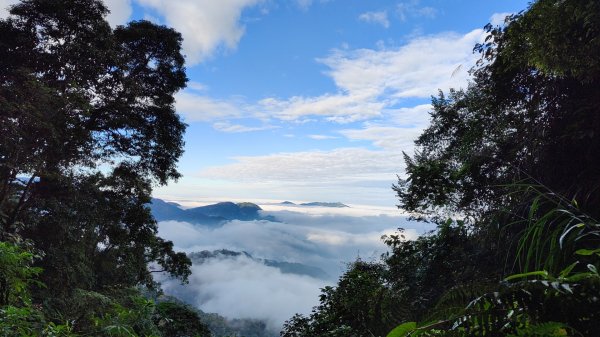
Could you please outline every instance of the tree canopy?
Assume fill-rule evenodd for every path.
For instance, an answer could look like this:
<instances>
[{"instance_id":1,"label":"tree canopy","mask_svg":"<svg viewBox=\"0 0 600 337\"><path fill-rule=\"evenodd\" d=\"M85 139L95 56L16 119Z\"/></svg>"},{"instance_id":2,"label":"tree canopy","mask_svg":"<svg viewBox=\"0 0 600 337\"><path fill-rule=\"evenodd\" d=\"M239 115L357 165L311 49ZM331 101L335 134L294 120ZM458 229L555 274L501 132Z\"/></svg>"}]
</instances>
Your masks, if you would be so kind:
<instances>
[{"instance_id":1,"label":"tree canopy","mask_svg":"<svg viewBox=\"0 0 600 337\"><path fill-rule=\"evenodd\" d=\"M485 43L476 46L474 50L482 55L478 65L472 69L473 79L466 90L453 90L447 95L441 93L432 99L431 124L416 141L417 148L413 156L406 155L407 178L395 186L402 208L427 216L460 212L479 220L483 215L520 201L509 197L508 185L518 183L542 185L568 199L577 199L582 209L594 216L600 215L597 205L600 201L600 135L597 131L600 126L600 75L598 71L600 6L596 1L555 1L546 0L533 2L528 10L508 17L505 26L486 26L487 36Z\"/></svg>"},{"instance_id":2,"label":"tree canopy","mask_svg":"<svg viewBox=\"0 0 600 337\"><path fill-rule=\"evenodd\" d=\"M185 86L187 81L181 48L182 36L173 29L146 21L136 21L112 29L105 18L109 11L101 0L24 0L10 8L10 16L0 20L0 163L0 240L22 248L38 257L30 262L41 271L39 285L32 288L33 301L47 304L56 313L69 307L69 299L81 292L104 293L141 285L153 286L152 272L165 272L186 282L191 263L185 254L174 252L172 243L157 236L157 224L148 207L153 186L165 184L179 177L176 166L184 145L182 137L186 127L174 110L174 94ZM0 283L5 284L13 276L1 274Z\"/></svg>"}]
</instances>

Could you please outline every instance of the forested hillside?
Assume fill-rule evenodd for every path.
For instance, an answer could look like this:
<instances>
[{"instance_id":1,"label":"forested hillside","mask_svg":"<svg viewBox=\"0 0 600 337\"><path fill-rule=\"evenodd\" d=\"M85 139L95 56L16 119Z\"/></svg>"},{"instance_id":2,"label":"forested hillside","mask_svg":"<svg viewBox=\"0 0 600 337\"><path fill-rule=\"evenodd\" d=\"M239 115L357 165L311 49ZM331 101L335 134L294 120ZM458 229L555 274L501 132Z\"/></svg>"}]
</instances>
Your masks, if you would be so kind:
<instances>
[{"instance_id":1,"label":"forested hillside","mask_svg":"<svg viewBox=\"0 0 600 337\"><path fill-rule=\"evenodd\" d=\"M473 49L481 55L478 64L471 70L472 80L467 89L440 93L433 98L430 124L417 140L415 154L405 154L406 174L394 187L400 202L399 207L412 213L413 218L437 223L438 229L413 241L405 241L402 232L382 238L391 250L378 261L355 261L335 286L323 289L319 304L309 316L296 315L285 324L283 336L600 336L600 274L600 226L597 220L600 214L600 2L593 0L537 0L522 12L508 17L502 26L486 26L487 39Z\"/></svg>"}]
</instances>

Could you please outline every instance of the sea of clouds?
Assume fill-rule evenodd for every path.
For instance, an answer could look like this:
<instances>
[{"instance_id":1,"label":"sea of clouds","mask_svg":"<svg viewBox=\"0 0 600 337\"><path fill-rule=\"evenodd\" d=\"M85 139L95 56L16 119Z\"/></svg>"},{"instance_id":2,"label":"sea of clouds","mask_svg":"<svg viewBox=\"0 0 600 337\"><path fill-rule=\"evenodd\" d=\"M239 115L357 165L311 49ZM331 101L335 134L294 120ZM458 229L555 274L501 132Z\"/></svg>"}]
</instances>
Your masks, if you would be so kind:
<instances>
[{"instance_id":1,"label":"sea of clouds","mask_svg":"<svg viewBox=\"0 0 600 337\"><path fill-rule=\"evenodd\" d=\"M347 264L359 258L366 260L377 260L387 249L381 239L382 235L395 233L399 227L405 228L406 238L414 238L432 227L423 223L409 222L405 216L398 213L373 209L350 208L330 209L322 207L286 207L274 205L261 205L265 210L262 214L275 217L278 221L230 221L219 227L214 228L174 221L159 222L159 236L174 242L176 249L187 253L225 249L239 252L244 251L256 258L299 263L320 268L330 276L324 280L302 275L283 273L277 268L267 266L256 260L243 255L235 257L219 257L193 266L189 284L182 287L177 280L161 279L165 293L183 297L191 304L206 312L216 312L228 318L247 318L264 320L273 330L279 330L284 322L296 313L310 313L312 307L318 304L318 296L322 287L335 284L338 277L346 270Z\"/></svg>"}]
</instances>

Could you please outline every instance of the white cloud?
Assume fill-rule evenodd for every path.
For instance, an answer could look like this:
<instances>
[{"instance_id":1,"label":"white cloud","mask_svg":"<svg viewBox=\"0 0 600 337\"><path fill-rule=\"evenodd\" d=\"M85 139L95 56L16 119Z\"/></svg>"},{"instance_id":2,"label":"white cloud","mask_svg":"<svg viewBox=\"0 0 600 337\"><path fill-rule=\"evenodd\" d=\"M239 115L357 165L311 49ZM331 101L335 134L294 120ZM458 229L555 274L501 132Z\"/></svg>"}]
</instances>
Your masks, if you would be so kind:
<instances>
[{"instance_id":1,"label":"white cloud","mask_svg":"<svg viewBox=\"0 0 600 337\"><path fill-rule=\"evenodd\" d=\"M240 20L243 10L258 4L263 0L222 0L218 1L210 0L136 0L140 5L157 11L164 19L166 23L181 33L184 38L183 48L186 55L188 65L194 65L211 56L219 48L235 49L242 36L244 35L245 29Z\"/></svg>"},{"instance_id":2,"label":"white cloud","mask_svg":"<svg viewBox=\"0 0 600 337\"><path fill-rule=\"evenodd\" d=\"M326 140L335 139L339 138L339 137L327 135L326 135L315 134L307 136L311 139L316 140Z\"/></svg>"},{"instance_id":3,"label":"white cloud","mask_svg":"<svg viewBox=\"0 0 600 337\"><path fill-rule=\"evenodd\" d=\"M304 10L308 10L315 1L316 0L293 0L300 9ZM331 1L329 0L321 0L318 2L323 3L325 3Z\"/></svg>"},{"instance_id":4,"label":"white cloud","mask_svg":"<svg viewBox=\"0 0 600 337\"><path fill-rule=\"evenodd\" d=\"M335 123L347 123L380 118L391 111L406 112L395 107L405 98L428 98L440 89L458 88L467 86L468 70L475 62L477 58L472 52L473 45L482 40L484 33L480 28L463 35L451 33L417 37L401 47L384 47L380 49L334 50L328 57L317 60L330 68L325 74L333 79L338 89L337 93L328 93L318 96L295 96L288 98L267 97L255 103L250 103L237 99L214 99L201 92L204 88L193 84L191 89L177 95L177 109L189 122L200 121L221 121L232 118L251 117L262 119L274 118L284 121L304 122L318 117Z\"/></svg>"},{"instance_id":5,"label":"white cloud","mask_svg":"<svg viewBox=\"0 0 600 337\"><path fill-rule=\"evenodd\" d=\"M394 216L378 214L372 209L367 211L373 214L368 216L353 212L352 208L333 210L338 214L306 214L304 208L297 211L264 211L265 215L275 216L280 222L258 221L232 221L216 228L197 226L185 222L165 221L159 223L159 236L174 242L176 249L188 252L223 249L248 252L255 258L270 259L279 261L300 263L324 270L331 277L324 280L293 274L283 274L279 270L242 256L235 258L220 258L193 265L189 285L181 286L174 280L161 279L165 292L186 299L206 312L216 312L229 318L249 318L265 320L274 331L280 329L283 322L295 313L309 313L312 307L318 303L319 289L326 285L332 285L345 270L347 264L358 257L375 260L388 249L381 239L381 235L394 233L396 228L404 226L408 238L413 239L432 226L409 221L398 212Z\"/></svg>"},{"instance_id":6,"label":"white cloud","mask_svg":"<svg viewBox=\"0 0 600 337\"><path fill-rule=\"evenodd\" d=\"M429 122L429 112L433 107L429 104L424 104L409 108L402 108L389 111L388 116L389 120L387 124L382 125L371 123L366 123L362 129L350 129L342 130L339 132L351 140L356 140L371 141L374 145L392 153L404 152L411 153L414 147L414 141L422 132Z\"/></svg>"},{"instance_id":7,"label":"white cloud","mask_svg":"<svg viewBox=\"0 0 600 337\"><path fill-rule=\"evenodd\" d=\"M187 84L187 88L190 90L192 90L198 92L203 92L207 90L208 90L208 88L205 84L198 82L193 81L189 81Z\"/></svg>"},{"instance_id":8,"label":"white cloud","mask_svg":"<svg viewBox=\"0 0 600 337\"><path fill-rule=\"evenodd\" d=\"M351 208L295 207L292 211L284 209L289 206L260 204L267 210L262 214L273 216L280 222L260 221L232 221L215 228L193 225L185 222L165 221L159 223L159 235L165 239L173 241L176 249L187 253L223 249L248 252L255 258L270 259L285 262L293 262L320 268L331 277L324 280L293 274L286 274L244 256L233 258L220 258L193 265L189 284L183 287L175 280L160 279L166 292L187 300L206 312L216 312L229 318L249 318L265 320L272 330L279 330L283 322L298 312L307 314L318 301L319 289L326 285L333 285L338 277L346 270L347 263L354 261L358 257L368 260L376 260L388 249L381 239L381 235L394 233L398 227L408 228L405 233L410 240L427 230L432 229L431 225L409 221L398 211L391 213L389 209L363 208L357 205Z\"/></svg>"},{"instance_id":9,"label":"white cloud","mask_svg":"<svg viewBox=\"0 0 600 337\"><path fill-rule=\"evenodd\" d=\"M368 12L360 14L359 19L360 20L369 23L374 23L379 24L386 28L389 28L390 24L389 19L388 21L387 11L382 11L378 12Z\"/></svg>"},{"instance_id":10,"label":"white cloud","mask_svg":"<svg viewBox=\"0 0 600 337\"><path fill-rule=\"evenodd\" d=\"M9 10L8 12L9 7L20 2L19 0L0 0L0 18L2 19L6 18L9 14Z\"/></svg>"},{"instance_id":11,"label":"white cloud","mask_svg":"<svg viewBox=\"0 0 600 337\"><path fill-rule=\"evenodd\" d=\"M397 14L401 21L406 21L410 17L423 17L427 18L432 19L436 17L438 12L435 8L427 6L420 6L420 0L410 0L408 1L400 2L397 6Z\"/></svg>"},{"instance_id":12,"label":"white cloud","mask_svg":"<svg viewBox=\"0 0 600 337\"><path fill-rule=\"evenodd\" d=\"M304 224L303 219L318 216L321 222L330 224L334 229L338 223L335 219L340 220L339 226L345 230L354 222L352 219L362 219L372 217L379 218L373 222L384 223L384 219L388 217L396 217L404 214L399 209L390 205L386 206L374 206L355 204L348 204L349 207L333 207L303 206L298 204L309 202L313 202L322 199L299 200L288 200L296 203L296 205L281 204L282 200L275 202L273 200L265 201L257 201L265 212L269 214L276 214L277 218L287 223ZM364 229L366 225L361 223L358 227ZM295 217L294 214L301 214L301 217ZM216 202L211 202L205 204L211 204ZM240 201L246 201L245 199Z\"/></svg>"},{"instance_id":13,"label":"white cloud","mask_svg":"<svg viewBox=\"0 0 600 337\"><path fill-rule=\"evenodd\" d=\"M412 107L406 107L390 111L390 119L396 124L403 127L411 127L418 128L422 129L428 125L430 120L430 116L429 112L434 108L429 104L423 104Z\"/></svg>"},{"instance_id":14,"label":"white cloud","mask_svg":"<svg viewBox=\"0 0 600 337\"><path fill-rule=\"evenodd\" d=\"M397 181L397 174L402 175L404 168L403 152L413 154L414 142L428 123L431 105L425 104L409 108L403 108L385 111L386 123L365 123L362 128L346 129L338 132L349 140L369 142L380 149L374 150L356 147L348 148L340 148L328 151L312 151L281 153L258 156L241 156L231 158L235 163L205 168L195 175L200 178L213 181L228 182L231 186L222 188L222 192L239 194L239 184L243 184L250 198L279 198L283 200L291 198L310 200L320 199L355 203L359 202L371 204L392 205L397 201L390 187ZM307 137L318 140L330 139L335 136L314 134ZM197 188L201 191L201 183Z\"/></svg>"},{"instance_id":15,"label":"white cloud","mask_svg":"<svg viewBox=\"0 0 600 337\"><path fill-rule=\"evenodd\" d=\"M207 96L195 94L189 91L184 91L176 94L176 102L175 106L178 113L184 117L186 122L206 122L231 118L239 118L243 113L239 106L242 104L231 101L214 99Z\"/></svg>"},{"instance_id":16,"label":"white cloud","mask_svg":"<svg viewBox=\"0 0 600 337\"><path fill-rule=\"evenodd\" d=\"M407 237L412 239L433 226L415 222L410 222L398 211L396 216L384 215L372 215L368 216L336 214L305 214L303 208L295 212L287 211L264 211L264 215L271 215L282 222L258 221L231 221L220 227L214 228L193 225L185 222L165 221L159 223L159 235L165 239L173 241L177 249L188 253L206 250L228 249L235 251L246 251L256 258L270 259L287 262L293 262L321 268L334 280L344 271L344 264L355 260L358 250L363 257L378 257L388 249L381 239L381 235L394 233L398 227L407 228ZM353 214L349 208L348 214Z\"/></svg>"},{"instance_id":17,"label":"white cloud","mask_svg":"<svg viewBox=\"0 0 600 337\"><path fill-rule=\"evenodd\" d=\"M400 169L403 164L402 154L383 151L376 151L359 148L343 148L330 151L313 151L286 153L279 153L262 156L246 156L234 157L235 163L221 166L206 168L199 173L202 177L214 179L221 179L233 181L254 182L288 182L309 183L363 181L389 181Z\"/></svg>"},{"instance_id":18,"label":"white cloud","mask_svg":"<svg viewBox=\"0 0 600 337\"><path fill-rule=\"evenodd\" d=\"M337 123L365 122L362 127L349 127L341 133L351 141L371 143L375 148L348 147L325 151L311 151L280 153L256 156L241 156L230 158L234 163L205 168L185 178L186 189L202 196L204 189L218 183L220 195L232 195L268 198L335 198L330 200L385 205L393 205L397 200L390 186L397 181L397 174L402 174L404 167L403 151L411 153L414 146L413 142L428 123L431 106L427 104L400 108L408 100L425 101L440 89L467 87L468 71L478 57L472 53L473 46L484 38L484 30L478 29L465 34L449 33L415 37L402 46L383 46L379 49L333 50L329 55L318 60L330 69L324 74L332 78L337 88L335 92L314 96L295 96L288 98L268 97L254 103L231 100L218 100L187 91L177 96L177 109L189 121L211 121L218 130L233 132L250 131L256 126L242 126L228 121L241 118L254 118L264 121L275 119L285 122L304 122L312 120L324 120ZM313 139L326 139L321 135L311 135ZM286 131L286 138L294 134Z\"/></svg>"},{"instance_id":19,"label":"white cloud","mask_svg":"<svg viewBox=\"0 0 600 337\"><path fill-rule=\"evenodd\" d=\"M426 100L440 89L466 87L469 69L478 57L472 53L472 47L483 39L484 31L479 28L466 34L448 33L415 37L402 46L382 46L378 49L334 50L327 56L318 60L329 68L325 74L333 79L337 91L316 96L295 96L287 98L267 97L255 103L207 97L205 92L185 92L177 95L177 110L184 115L187 122L210 121L216 129L226 132L252 131L264 127L240 125L229 121L240 118L278 119L284 122L301 122L318 119L339 123L367 121L361 128L353 127L342 131L342 135L352 141L372 143L377 149L355 148L343 148L326 151L311 151L280 153L257 156L241 156L230 158L234 163L205 168L191 177L184 178L187 194L202 195L208 186L214 195L214 185L218 182L220 196L231 195L270 198L297 198L393 205L397 199L390 187L397 181L396 174L402 174L404 167L403 151L411 153L414 146L413 142L429 121L430 104L399 108L406 99ZM311 135L311 139L325 139L332 136ZM419 15L426 15L427 10L423 9ZM293 137L289 131L285 137Z\"/></svg>"},{"instance_id":20,"label":"white cloud","mask_svg":"<svg viewBox=\"0 0 600 337\"><path fill-rule=\"evenodd\" d=\"M280 153L258 156L240 156L231 158L235 163L209 167L200 171L197 176L205 179L232 182L234 191L237 184L244 183L245 189L256 193L251 197L258 197L262 191L269 191L270 195L262 195L267 197L287 199L289 195L304 196L309 195L340 198L339 191L343 190L343 197L350 202L362 202L391 205L396 201L389 188L397 179L397 175L402 174L404 167L403 151L411 155L414 148L414 141L422 132L429 120L430 103L413 107L385 110L386 124L367 122L360 128L342 130L338 132L351 141L367 141L380 149L374 150L357 147L341 148L328 151L311 151ZM337 138L330 135L313 134L307 137L317 140L323 140Z\"/></svg>"},{"instance_id":21,"label":"white cloud","mask_svg":"<svg viewBox=\"0 0 600 337\"><path fill-rule=\"evenodd\" d=\"M313 306L317 304L321 288L328 284L324 281L316 279L310 277L283 273L275 268L266 266L245 256L241 256L236 258L212 260L204 263L191 266L192 274L189 279L190 283L183 287L176 281L162 281L163 289L167 294L173 293L185 298L205 312L216 312L228 318L249 319L258 319L266 322L269 329L276 332L280 331L285 320L289 319L296 313L308 314Z\"/></svg>"},{"instance_id":22,"label":"white cloud","mask_svg":"<svg viewBox=\"0 0 600 337\"><path fill-rule=\"evenodd\" d=\"M109 15L107 16L107 20L113 28L114 26L126 24L129 20L133 11L132 6L132 0L104 0L105 5L107 6L110 11Z\"/></svg>"},{"instance_id":23,"label":"white cloud","mask_svg":"<svg viewBox=\"0 0 600 337\"><path fill-rule=\"evenodd\" d=\"M277 126L269 125L254 127L247 126L235 124L231 124L230 122L219 122L212 125L214 129L222 132L233 133L238 133L258 131L268 130L277 128Z\"/></svg>"},{"instance_id":24,"label":"white cloud","mask_svg":"<svg viewBox=\"0 0 600 337\"><path fill-rule=\"evenodd\" d=\"M494 13L490 18L490 23L495 26L503 26L505 23L506 16L507 17L515 13L509 12L504 12L502 13Z\"/></svg>"},{"instance_id":25,"label":"white cloud","mask_svg":"<svg viewBox=\"0 0 600 337\"><path fill-rule=\"evenodd\" d=\"M372 141L374 145L392 152L411 152L414 146L414 141L421 133L423 129L415 128L405 128L385 126L368 126L362 129L356 129L342 130L341 133L351 140L365 140Z\"/></svg>"},{"instance_id":26,"label":"white cloud","mask_svg":"<svg viewBox=\"0 0 600 337\"><path fill-rule=\"evenodd\" d=\"M353 95L343 94L327 94L316 97L305 97L295 96L289 99L282 100L274 98L268 98L264 99L259 102L259 108L270 116L288 121L300 120L312 116L319 116L338 123L346 123L378 117L385 106L385 103L375 101L365 93L358 93Z\"/></svg>"},{"instance_id":27,"label":"white cloud","mask_svg":"<svg viewBox=\"0 0 600 337\"><path fill-rule=\"evenodd\" d=\"M313 1L311 0L296 0L296 4L302 9L305 10L309 8L312 4Z\"/></svg>"},{"instance_id":28,"label":"white cloud","mask_svg":"<svg viewBox=\"0 0 600 337\"><path fill-rule=\"evenodd\" d=\"M212 178L191 172L183 176L176 185L172 184L154 189L157 196L195 199L204 197L212 199L230 200L233 195L238 199L249 200L265 199L292 200L342 202L346 204L358 204L384 206L394 206L397 202L397 196L391 188L392 184L397 183L397 175L402 174L403 162L402 158L398 158L398 169L393 172L374 174L367 179L352 181L343 176L326 179L312 179L308 174L306 179L285 180L277 180L265 175L264 177L257 176L250 179L241 178L237 175L231 178ZM211 166L210 170L218 170L219 166Z\"/></svg>"},{"instance_id":29,"label":"white cloud","mask_svg":"<svg viewBox=\"0 0 600 337\"><path fill-rule=\"evenodd\" d=\"M263 112L268 116L287 121L297 121L312 117L321 117L333 122L344 123L360 121L381 117L385 110L391 109L403 99L412 98L428 98L439 90L466 87L468 76L468 69L475 64L477 56L472 53L472 49L475 44L482 41L484 34L483 30L477 29L464 35L449 33L417 37L401 47L385 47L381 49L335 50L328 56L318 60L330 68L326 74L332 78L338 88L338 93L311 97L295 96L287 99L267 98L260 101L255 109Z\"/></svg>"},{"instance_id":30,"label":"white cloud","mask_svg":"<svg viewBox=\"0 0 600 337\"><path fill-rule=\"evenodd\" d=\"M372 95L387 95L397 98L408 98L412 97L425 98L435 94L438 89L446 90L452 87L457 88L465 85L468 77L467 70L476 62L476 57L472 52L473 46L483 39L484 33L480 28L463 35L452 33L446 33L430 36L419 37L412 40L407 44L398 48L389 48L381 50L363 49L348 51L337 50L330 56L320 60L332 69L328 74L334 79L337 86L348 93L372 93ZM462 71L454 72L461 65Z\"/></svg>"}]
</instances>

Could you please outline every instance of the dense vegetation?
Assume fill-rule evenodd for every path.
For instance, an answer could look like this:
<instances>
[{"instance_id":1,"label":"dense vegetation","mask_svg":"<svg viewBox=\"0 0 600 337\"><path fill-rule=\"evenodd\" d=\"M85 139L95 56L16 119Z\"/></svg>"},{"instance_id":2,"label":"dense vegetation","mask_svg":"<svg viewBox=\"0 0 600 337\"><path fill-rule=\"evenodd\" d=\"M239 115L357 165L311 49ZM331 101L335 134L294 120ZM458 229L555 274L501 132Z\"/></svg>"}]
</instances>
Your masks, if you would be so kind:
<instances>
[{"instance_id":1,"label":"dense vegetation","mask_svg":"<svg viewBox=\"0 0 600 337\"><path fill-rule=\"evenodd\" d=\"M172 243L158 237L156 224L148 208L152 187L180 177L175 165L182 152L185 126L174 111L174 95L187 81L181 49L181 35L171 29L145 21L134 22L112 29L104 18L109 11L100 0L24 0L11 8L9 17L0 21L0 196L0 336L204 336L210 334L195 311L176 303L157 303L141 293L155 288L152 272L165 272L185 282L190 272L190 261L184 254L174 252Z\"/></svg>"},{"instance_id":2,"label":"dense vegetation","mask_svg":"<svg viewBox=\"0 0 600 337\"><path fill-rule=\"evenodd\" d=\"M471 71L473 78L467 89L441 93L432 99L431 124L417 140L415 154L405 156L407 177L394 186L402 209L412 212L414 218L437 223L439 229L413 241L405 241L401 233L383 238L391 250L378 261L355 261L335 286L323 289L319 304L309 316L296 315L285 324L282 336L466 336L600 336L600 225L597 220L600 215L600 15L600 2L593 0L539 0L531 3L527 10L507 18L505 25L485 27L488 34L484 43L474 47L482 58Z\"/></svg>"}]
</instances>

